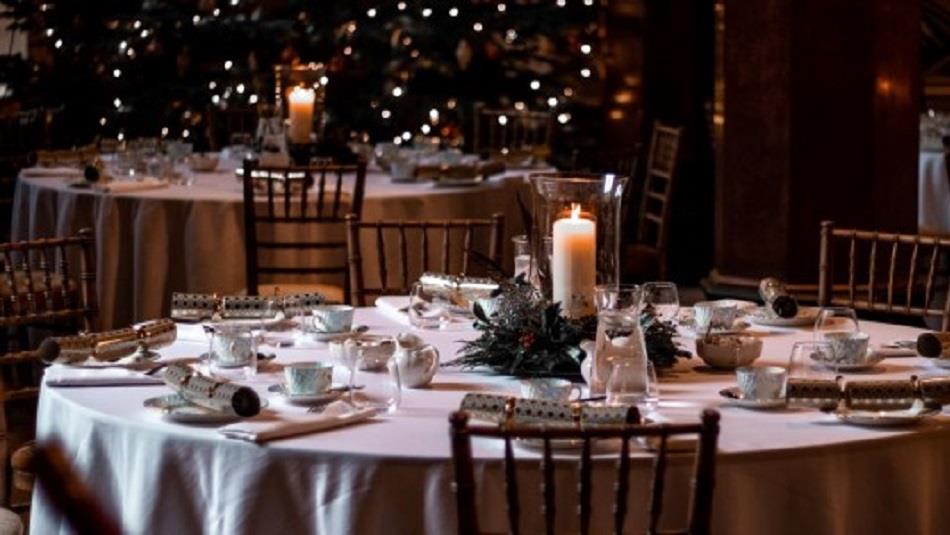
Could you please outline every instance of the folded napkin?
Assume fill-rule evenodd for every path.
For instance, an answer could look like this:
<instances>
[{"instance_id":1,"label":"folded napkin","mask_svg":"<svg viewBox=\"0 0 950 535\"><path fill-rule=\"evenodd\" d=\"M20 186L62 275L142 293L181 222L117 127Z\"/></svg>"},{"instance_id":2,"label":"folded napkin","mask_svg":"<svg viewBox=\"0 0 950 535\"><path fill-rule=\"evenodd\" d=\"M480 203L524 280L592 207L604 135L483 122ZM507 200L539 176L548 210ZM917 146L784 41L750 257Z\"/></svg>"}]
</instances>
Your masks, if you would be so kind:
<instances>
[{"instance_id":1,"label":"folded napkin","mask_svg":"<svg viewBox=\"0 0 950 535\"><path fill-rule=\"evenodd\" d=\"M69 177L71 178L82 174L82 170L74 167L54 166L56 167L34 167L22 169L20 172L21 176L29 178L32 177L38 178L45 177Z\"/></svg>"},{"instance_id":2,"label":"folded napkin","mask_svg":"<svg viewBox=\"0 0 950 535\"><path fill-rule=\"evenodd\" d=\"M63 365L52 365L45 370L45 381L48 386L55 387L110 386L159 385L165 384L160 376L150 376L141 371L118 367L83 368Z\"/></svg>"},{"instance_id":3,"label":"folded napkin","mask_svg":"<svg viewBox=\"0 0 950 535\"><path fill-rule=\"evenodd\" d=\"M331 403L320 413L277 414L269 413L227 425L219 429L219 433L229 438L259 443L297 435L313 433L356 423L369 418L376 414L376 410L371 408L356 408L344 401L336 401Z\"/></svg>"},{"instance_id":4,"label":"folded napkin","mask_svg":"<svg viewBox=\"0 0 950 535\"><path fill-rule=\"evenodd\" d=\"M155 178L146 178L142 180L115 180L101 184L96 183L95 187L102 191L112 193L122 193L163 188L168 186L168 182Z\"/></svg>"},{"instance_id":5,"label":"folded napkin","mask_svg":"<svg viewBox=\"0 0 950 535\"><path fill-rule=\"evenodd\" d=\"M389 318L406 325L409 325L409 319L407 311L410 299L408 296L381 296L376 299L375 306Z\"/></svg>"}]
</instances>

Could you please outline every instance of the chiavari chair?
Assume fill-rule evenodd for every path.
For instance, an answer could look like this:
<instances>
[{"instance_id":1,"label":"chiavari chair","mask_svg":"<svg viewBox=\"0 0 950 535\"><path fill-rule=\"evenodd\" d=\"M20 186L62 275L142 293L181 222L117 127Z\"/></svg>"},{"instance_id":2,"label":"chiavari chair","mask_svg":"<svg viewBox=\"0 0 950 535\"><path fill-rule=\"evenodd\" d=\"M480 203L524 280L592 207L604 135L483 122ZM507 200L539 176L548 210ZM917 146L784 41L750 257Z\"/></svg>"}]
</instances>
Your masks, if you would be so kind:
<instances>
[{"instance_id":1,"label":"chiavari chair","mask_svg":"<svg viewBox=\"0 0 950 535\"><path fill-rule=\"evenodd\" d=\"M85 482L79 477L60 446L54 442L44 442L36 447L34 465L41 490L49 501L53 509L64 517L76 533L85 533L103 535L120 535L122 531L119 523L101 505Z\"/></svg>"},{"instance_id":2,"label":"chiavari chair","mask_svg":"<svg viewBox=\"0 0 950 535\"><path fill-rule=\"evenodd\" d=\"M836 228L833 221L822 221L819 266L819 306L847 306L856 310L898 316L939 319L942 331L950 329L950 301L947 297L947 284L945 268L942 264L950 251L950 239L928 236ZM843 285L835 283L835 275L845 271L835 271L841 254L846 254L847 282Z\"/></svg>"},{"instance_id":3,"label":"chiavari chair","mask_svg":"<svg viewBox=\"0 0 950 535\"><path fill-rule=\"evenodd\" d=\"M501 261L504 218L501 214L495 214L487 219L470 219L415 221L390 221L362 222L351 216L347 216L347 235L352 301L356 305L365 307L368 296L408 294L413 281L424 271L437 270L442 273L473 275L476 232L485 231L488 236L486 252L481 254L497 264ZM380 286L371 288L366 286L367 268L364 264L362 235L371 233L377 256L376 268ZM391 275L386 243L397 244L398 273ZM430 258L430 244L435 244L440 235L438 259ZM457 238L461 234L461 249L454 247L453 235ZM413 269L413 258L419 260L419 269Z\"/></svg>"},{"instance_id":4,"label":"chiavari chair","mask_svg":"<svg viewBox=\"0 0 950 535\"><path fill-rule=\"evenodd\" d=\"M345 216L352 215L358 219L361 214L365 188L366 164L346 165L329 164L297 167L263 167L249 160L243 168L247 295L312 291L322 294L330 300L347 302L350 295L348 269L345 260L346 238L336 236L343 233ZM266 277L307 277L334 277L342 281L342 286L317 281L302 283L292 280L283 283L260 280ZM277 259L280 252L296 254L319 254L338 261L305 262ZM310 232L331 238L282 239L284 235L303 236ZM344 176L354 176L352 193L345 192ZM274 237L265 237L261 229L266 226ZM270 257L264 265L262 251L268 251Z\"/></svg>"},{"instance_id":5,"label":"chiavari chair","mask_svg":"<svg viewBox=\"0 0 950 535\"><path fill-rule=\"evenodd\" d=\"M22 350L37 346L41 337L49 333L74 334L81 330L96 330L98 323L98 310L95 275L95 246L91 229L83 229L75 236L0 244L0 318L4 356L0 356L0 430L3 435L4 475L8 474L7 466L12 467L12 490L4 483L3 493L15 491L32 492L32 476L29 466L32 455L32 438L35 426L35 414L42 368L40 361L32 352ZM8 461L8 451L14 451Z\"/></svg>"},{"instance_id":6,"label":"chiavari chair","mask_svg":"<svg viewBox=\"0 0 950 535\"><path fill-rule=\"evenodd\" d=\"M578 475L578 505L580 534L590 533L592 484L592 474L595 461L592 457L592 441L596 439L620 439L614 483L613 533L623 534L630 500L631 439L646 439L655 445L652 479L648 504L647 534L658 533L662 512L667 469L671 455L671 440L683 436L698 436L691 485L692 494L689 505L687 527L680 532L694 535L710 533L717 443L719 430L719 414L712 410L704 410L699 422L679 424L638 424L636 409L632 408L626 420L631 423L621 426L594 426L578 428L547 427L527 424L472 425L466 412L455 412L450 417L450 429L453 458L458 525L460 535L474 535L480 533L476 502L475 471L471 443L472 438L501 439L504 443L503 469L507 510L508 532L516 535L521 533L522 514L517 473L518 464L525 465L527 461L519 462L514 456L513 442L518 439L532 439L542 443L540 510L537 518L544 518L545 533L550 534L561 531L555 523L557 503L554 481L555 464L552 453L552 441L560 439L576 440L582 443Z\"/></svg>"},{"instance_id":7,"label":"chiavari chair","mask_svg":"<svg viewBox=\"0 0 950 535\"><path fill-rule=\"evenodd\" d=\"M625 267L624 272L625 278L640 280L667 279L667 250L673 188L677 175L682 128L667 126L657 120L654 124L647 160L637 217L635 242L626 248L624 261Z\"/></svg>"},{"instance_id":8,"label":"chiavari chair","mask_svg":"<svg viewBox=\"0 0 950 535\"><path fill-rule=\"evenodd\" d=\"M474 109L473 134L473 152L508 161L516 161L530 156L543 161L550 157L554 126L554 116L551 112L510 109L491 109L477 103Z\"/></svg>"}]
</instances>

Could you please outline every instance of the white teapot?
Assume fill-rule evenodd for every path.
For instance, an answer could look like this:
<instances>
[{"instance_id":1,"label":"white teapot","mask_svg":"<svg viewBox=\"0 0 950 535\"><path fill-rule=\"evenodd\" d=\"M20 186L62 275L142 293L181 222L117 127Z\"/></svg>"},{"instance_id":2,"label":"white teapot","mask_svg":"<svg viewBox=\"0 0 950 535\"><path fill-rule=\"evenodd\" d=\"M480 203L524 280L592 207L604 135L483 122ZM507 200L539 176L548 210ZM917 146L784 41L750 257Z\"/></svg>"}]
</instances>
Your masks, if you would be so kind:
<instances>
[{"instance_id":1,"label":"white teapot","mask_svg":"<svg viewBox=\"0 0 950 535\"><path fill-rule=\"evenodd\" d=\"M401 381L404 386L411 388L419 388L427 386L432 380L439 366L440 355L437 349L429 344L425 344L419 336L409 333L401 333L396 338L396 350L394 356L398 369Z\"/></svg>"}]
</instances>

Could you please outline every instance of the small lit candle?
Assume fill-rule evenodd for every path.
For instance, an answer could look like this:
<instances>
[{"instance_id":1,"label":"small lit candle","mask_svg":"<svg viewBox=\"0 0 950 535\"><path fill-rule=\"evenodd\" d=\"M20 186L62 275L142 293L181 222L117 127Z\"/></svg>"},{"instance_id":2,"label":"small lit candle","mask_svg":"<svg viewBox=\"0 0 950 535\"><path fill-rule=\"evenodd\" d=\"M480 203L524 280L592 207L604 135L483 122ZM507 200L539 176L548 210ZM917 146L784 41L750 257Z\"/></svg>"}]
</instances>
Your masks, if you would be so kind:
<instances>
[{"instance_id":1,"label":"small lit candle","mask_svg":"<svg viewBox=\"0 0 950 535\"><path fill-rule=\"evenodd\" d=\"M309 143L313 120L314 106L316 95L313 89L298 86L292 89L288 95L289 109L289 129L288 134L289 140L293 143Z\"/></svg>"},{"instance_id":2,"label":"small lit candle","mask_svg":"<svg viewBox=\"0 0 950 535\"><path fill-rule=\"evenodd\" d=\"M596 222L580 217L580 205L575 203L572 208L570 217L560 219L554 222L552 232L553 251L552 258L552 297L555 302L560 302L565 316L571 318L578 318L594 313L593 297L596 280Z\"/></svg>"}]
</instances>

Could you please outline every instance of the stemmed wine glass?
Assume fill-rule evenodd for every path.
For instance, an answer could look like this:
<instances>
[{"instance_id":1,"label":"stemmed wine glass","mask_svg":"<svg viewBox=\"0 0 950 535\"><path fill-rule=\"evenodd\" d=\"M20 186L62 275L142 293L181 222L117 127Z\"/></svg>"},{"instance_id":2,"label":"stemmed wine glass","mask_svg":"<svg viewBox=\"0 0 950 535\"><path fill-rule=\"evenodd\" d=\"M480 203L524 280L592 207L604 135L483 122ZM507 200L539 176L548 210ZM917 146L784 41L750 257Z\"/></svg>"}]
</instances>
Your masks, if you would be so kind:
<instances>
[{"instance_id":1,"label":"stemmed wine glass","mask_svg":"<svg viewBox=\"0 0 950 535\"><path fill-rule=\"evenodd\" d=\"M656 314L658 319L665 322L675 322L680 307L677 287L675 283L654 281L644 284L642 290L643 299L642 299L644 307L649 306L653 309Z\"/></svg>"}]
</instances>

